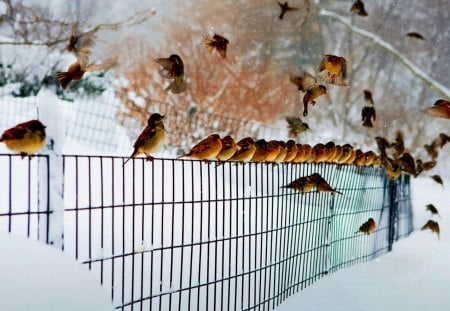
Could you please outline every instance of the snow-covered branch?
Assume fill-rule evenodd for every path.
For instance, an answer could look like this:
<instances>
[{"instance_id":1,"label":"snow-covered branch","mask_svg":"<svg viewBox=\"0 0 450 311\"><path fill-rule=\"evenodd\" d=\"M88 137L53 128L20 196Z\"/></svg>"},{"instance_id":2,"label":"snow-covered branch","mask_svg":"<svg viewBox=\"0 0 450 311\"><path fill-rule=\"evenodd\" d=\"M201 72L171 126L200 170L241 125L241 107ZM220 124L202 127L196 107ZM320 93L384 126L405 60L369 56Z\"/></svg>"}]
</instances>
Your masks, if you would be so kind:
<instances>
[{"instance_id":1,"label":"snow-covered branch","mask_svg":"<svg viewBox=\"0 0 450 311\"><path fill-rule=\"evenodd\" d=\"M334 12L321 8L318 15L330 17L340 22L349 28L354 32L366 38L371 39L375 43L381 47L388 51L399 59L413 74L422 79L425 83L433 88L442 94L448 99L450 99L450 90L435 80L429 75L422 70L413 63L403 54L396 49L389 43L385 41L376 35L370 32L355 26L351 23L350 19L344 17Z\"/></svg>"}]
</instances>

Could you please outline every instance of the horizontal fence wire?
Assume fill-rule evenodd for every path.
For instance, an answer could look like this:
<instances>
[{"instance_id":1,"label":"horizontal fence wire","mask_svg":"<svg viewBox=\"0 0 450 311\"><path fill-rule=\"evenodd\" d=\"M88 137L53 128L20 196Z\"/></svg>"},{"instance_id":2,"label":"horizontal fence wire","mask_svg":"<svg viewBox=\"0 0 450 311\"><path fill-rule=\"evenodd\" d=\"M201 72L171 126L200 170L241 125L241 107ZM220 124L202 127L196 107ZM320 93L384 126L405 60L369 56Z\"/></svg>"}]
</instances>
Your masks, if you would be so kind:
<instances>
[{"instance_id":1,"label":"horizontal fence wire","mask_svg":"<svg viewBox=\"0 0 450 311\"><path fill-rule=\"evenodd\" d=\"M125 157L65 155L64 160L64 200L65 204L64 251L73 256L94 272L102 284L110 290L111 299L118 310L266 310L273 309L294 293L308 286L325 275L356 263L370 260L390 250L394 241L412 232L412 212L410 198L409 177L403 176L395 181L388 181L382 168L348 166L329 164L284 164L248 163L244 165L228 162L221 165L190 160L170 159L155 159L152 163L136 157L124 166ZM303 194L281 187L300 177L318 173L343 195L313 192ZM375 232L369 235L355 232L369 218L374 218L377 225Z\"/></svg>"},{"instance_id":2,"label":"horizontal fence wire","mask_svg":"<svg viewBox=\"0 0 450 311\"><path fill-rule=\"evenodd\" d=\"M50 207L49 192L50 182L49 159L47 155L39 155L23 158L19 155L7 154L0 154L0 188L3 192L0 196L0 232L7 232L19 236L26 237L42 241L48 243Z\"/></svg>"}]
</instances>

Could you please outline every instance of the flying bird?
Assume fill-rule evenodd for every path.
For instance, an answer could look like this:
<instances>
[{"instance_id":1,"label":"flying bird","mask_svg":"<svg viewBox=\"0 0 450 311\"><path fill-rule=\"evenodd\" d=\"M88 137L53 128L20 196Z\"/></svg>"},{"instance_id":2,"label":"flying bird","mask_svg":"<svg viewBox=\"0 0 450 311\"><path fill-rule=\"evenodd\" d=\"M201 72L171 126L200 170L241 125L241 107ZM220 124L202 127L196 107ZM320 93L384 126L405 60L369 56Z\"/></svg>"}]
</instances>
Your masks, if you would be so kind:
<instances>
[{"instance_id":1,"label":"flying bird","mask_svg":"<svg viewBox=\"0 0 450 311\"><path fill-rule=\"evenodd\" d=\"M417 169L416 168L416 164L414 159L410 153L403 153L397 160L397 162L400 167L402 171L406 172L414 176L416 176Z\"/></svg>"},{"instance_id":2,"label":"flying bird","mask_svg":"<svg viewBox=\"0 0 450 311\"><path fill-rule=\"evenodd\" d=\"M304 107L303 116L308 116L308 105L311 101L312 106L316 104L316 98L326 93L326 86L317 84L317 79L309 73L305 71L303 77L298 75L294 75L290 73L290 81L297 86L298 90L305 93L303 100Z\"/></svg>"},{"instance_id":3,"label":"flying bird","mask_svg":"<svg viewBox=\"0 0 450 311\"><path fill-rule=\"evenodd\" d=\"M352 6L350 10L350 12L351 12L357 15L362 16L368 16L368 14L366 10L365 9L364 4L361 0L357 0Z\"/></svg>"},{"instance_id":4,"label":"flying bird","mask_svg":"<svg viewBox=\"0 0 450 311\"><path fill-rule=\"evenodd\" d=\"M185 157L193 158L195 159L209 161L215 159L222 149L222 141L220 135L216 134L212 134L202 140L192 147L192 148L187 154L179 156L178 158Z\"/></svg>"},{"instance_id":5,"label":"flying bird","mask_svg":"<svg viewBox=\"0 0 450 311\"><path fill-rule=\"evenodd\" d=\"M443 186L444 186L444 183L442 179L439 175L432 175L431 178L437 183Z\"/></svg>"},{"instance_id":6,"label":"flying bird","mask_svg":"<svg viewBox=\"0 0 450 311\"><path fill-rule=\"evenodd\" d=\"M237 148L237 145L233 138L229 135L225 136L226 137L221 138L221 149L219 153L217 154L216 159L219 161L226 161L230 159L234 154Z\"/></svg>"},{"instance_id":7,"label":"flying bird","mask_svg":"<svg viewBox=\"0 0 450 311\"><path fill-rule=\"evenodd\" d=\"M163 121L165 117L157 113L152 113L149 118L147 125L139 136L135 142L133 146L134 150L130 157L124 162L124 165L133 157L143 154L146 156L146 160L151 162L154 158L150 155L158 150L163 144L165 140L165 130Z\"/></svg>"},{"instance_id":8,"label":"flying bird","mask_svg":"<svg viewBox=\"0 0 450 311\"><path fill-rule=\"evenodd\" d=\"M369 102L372 105L374 105L373 96L372 98L372 93L368 90L363 90L364 97L365 101Z\"/></svg>"},{"instance_id":9,"label":"flying bird","mask_svg":"<svg viewBox=\"0 0 450 311\"><path fill-rule=\"evenodd\" d=\"M427 229L432 231L433 232L437 234L439 240L440 238L440 229L439 225L436 221L430 220L428 220L426 224L422 226L421 230L427 230Z\"/></svg>"},{"instance_id":10,"label":"flying bird","mask_svg":"<svg viewBox=\"0 0 450 311\"><path fill-rule=\"evenodd\" d=\"M391 144L391 148L393 148L393 152L392 154L395 159L398 159L405 151L404 141L402 132L398 131L396 135L395 142Z\"/></svg>"},{"instance_id":11,"label":"flying bird","mask_svg":"<svg viewBox=\"0 0 450 311\"><path fill-rule=\"evenodd\" d=\"M278 4L281 10L279 17L280 20L283 19L284 16L286 12L291 11L299 10L299 8L291 7L289 6L287 1L283 3L276 1Z\"/></svg>"},{"instance_id":12,"label":"flying bird","mask_svg":"<svg viewBox=\"0 0 450 311\"><path fill-rule=\"evenodd\" d=\"M422 36L420 33L416 32L409 32L408 34L407 32L407 36L415 39L424 40L423 34Z\"/></svg>"},{"instance_id":13,"label":"flying bird","mask_svg":"<svg viewBox=\"0 0 450 311\"><path fill-rule=\"evenodd\" d=\"M440 215L436 207L432 204L427 204L426 206L426 210L430 212L433 215L437 215L441 216Z\"/></svg>"},{"instance_id":14,"label":"flying bird","mask_svg":"<svg viewBox=\"0 0 450 311\"><path fill-rule=\"evenodd\" d=\"M0 142L3 142L7 148L16 153L20 154L22 158L28 155L33 155L43 147L45 143L46 139L46 135L45 126L38 120L31 120L26 122L18 124L10 129L5 130L0 138Z\"/></svg>"},{"instance_id":15,"label":"flying bird","mask_svg":"<svg viewBox=\"0 0 450 311\"><path fill-rule=\"evenodd\" d=\"M315 85L313 86L307 90L303 98L303 103L304 107L303 116L307 116L308 114L308 104L310 103L313 105L317 104L316 103L316 99L320 96L324 94L326 94L327 88L323 85Z\"/></svg>"},{"instance_id":16,"label":"flying bird","mask_svg":"<svg viewBox=\"0 0 450 311\"><path fill-rule=\"evenodd\" d=\"M175 54L171 54L168 58L158 58L153 60L163 68L159 72L160 76L167 79L174 79L165 90L170 91L175 94L179 94L183 92L187 89L187 85L184 81L184 64L180 56Z\"/></svg>"},{"instance_id":17,"label":"flying bird","mask_svg":"<svg viewBox=\"0 0 450 311\"><path fill-rule=\"evenodd\" d=\"M213 38L210 38L206 36L204 38L204 44L209 52L213 52L215 49L224 60L226 58L227 48L228 43L229 45L229 40L222 36L217 34L214 34Z\"/></svg>"},{"instance_id":18,"label":"flying bird","mask_svg":"<svg viewBox=\"0 0 450 311\"><path fill-rule=\"evenodd\" d=\"M391 147L391 145L388 140L382 137L379 136L375 137L375 138L377 145L379 153L383 156L386 156L387 154L387 149Z\"/></svg>"},{"instance_id":19,"label":"flying bird","mask_svg":"<svg viewBox=\"0 0 450 311\"><path fill-rule=\"evenodd\" d=\"M362 124L363 126L372 128L373 127L372 118L375 122L376 118L376 112L374 107L370 106L364 106L361 113L362 119Z\"/></svg>"},{"instance_id":20,"label":"flying bird","mask_svg":"<svg viewBox=\"0 0 450 311\"><path fill-rule=\"evenodd\" d=\"M450 119L450 102L446 100L440 99L435 102L433 106L429 107L424 110L427 114L433 117L437 117L446 119Z\"/></svg>"},{"instance_id":21,"label":"flying bird","mask_svg":"<svg viewBox=\"0 0 450 311\"><path fill-rule=\"evenodd\" d=\"M376 224L374 219L372 218L370 218L360 226L358 232L357 230L356 234L360 232L368 235L374 232L376 228Z\"/></svg>"},{"instance_id":22,"label":"flying bird","mask_svg":"<svg viewBox=\"0 0 450 311\"><path fill-rule=\"evenodd\" d=\"M317 77L321 80L331 84L334 84L338 86L346 86L344 80L346 77L346 62L345 58L333 55L326 54L323 58L319 67Z\"/></svg>"},{"instance_id":23,"label":"flying bird","mask_svg":"<svg viewBox=\"0 0 450 311\"><path fill-rule=\"evenodd\" d=\"M311 175L310 178L314 183L315 186L318 192L325 192L342 194L342 193L332 188L327 182L320 174L316 173L315 173Z\"/></svg>"},{"instance_id":24,"label":"flying bird","mask_svg":"<svg viewBox=\"0 0 450 311\"><path fill-rule=\"evenodd\" d=\"M295 117L286 117L286 120L288 124L288 129L289 137L296 137L301 133L307 131L309 128L308 124L302 121L301 118Z\"/></svg>"}]
</instances>

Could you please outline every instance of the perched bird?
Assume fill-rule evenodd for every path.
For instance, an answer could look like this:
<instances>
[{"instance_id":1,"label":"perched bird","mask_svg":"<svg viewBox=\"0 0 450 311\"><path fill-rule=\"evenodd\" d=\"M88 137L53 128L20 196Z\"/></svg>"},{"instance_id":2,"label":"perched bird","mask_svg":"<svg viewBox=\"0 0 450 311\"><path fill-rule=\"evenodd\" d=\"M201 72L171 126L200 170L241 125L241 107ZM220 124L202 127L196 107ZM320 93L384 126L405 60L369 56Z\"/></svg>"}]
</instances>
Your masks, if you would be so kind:
<instances>
[{"instance_id":1,"label":"perched bird","mask_svg":"<svg viewBox=\"0 0 450 311\"><path fill-rule=\"evenodd\" d=\"M298 150L296 155L293 161L295 163L301 163L306 161L309 157L312 152L312 148L313 149L309 144L297 144L297 148Z\"/></svg>"},{"instance_id":2,"label":"perched bird","mask_svg":"<svg viewBox=\"0 0 450 311\"><path fill-rule=\"evenodd\" d=\"M373 165L374 161L377 159L377 155L372 151L369 151L364 153L365 160L364 164L365 166L369 166Z\"/></svg>"},{"instance_id":3,"label":"perched bird","mask_svg":"<svg viewBox=\"0 0 450 311\"><path fill-rule=\"evenodd\" d=\"M421 230L426 230L428 229L437 234L439 240L440 238L440 230L439 225L436 221L430 220L428 220L426 224L422 226Z\"/></svg>"},{"instance_id":4,"label":"perched bird","mask_svg":"<svg viewBox=\"0 0 450 311\"><path fill-rule=\"evenodd\" d=\"M409 32L408 34L407 32L407 36L415 39L424 40L423 34L422 36L420 33L416 32Z\"/></svg>"},{"instance_id":5,"label":"perched bird","mask_svg":"<svg viewBox=\"0 0 450 311\"><path fill-rule=\"evenodd\" d=\"M221 151L217 154L216 159L219 161L226 161L230 159L234 154L237 148L237 145L234 140L230 135L224 136L226 137L221 138L221 146L222 144Z\"/></svg>"},{"instance_id":6,"label":"perched bird","mask_svg":"<svg viewBox=\"0 0 450 311\"><path fill-rule=\"evenodd\" d=\"M402 132L398 131L396 135L395 142L391 144L391 148L393 148L393 152L392 154L395 159L398 159L405 151L404 141Z\"/></svg>"},{"instance_id":7,"label":"perched bird","mask_svg":"<svg viewBox=\"0 0 450 311\"><path fill-rule=\"evenodd\" d=\"M307 90L303 98L303 106L304 104L303 116L307 116L308 114L308 104L310 103L313 105L317 104L316 103L316 99L320 96L324 94L326 94L327 88L323 85L314 85Z\"/></svg>"},{"instance_id":8,"label":"perched bird","mask_svg":"<svg viewBox=\"0 0 450 311\"><path fill-rule=\"evenodd\" d=\"M350 10L350 12L354 13L360 16L368 16L368 14L366 10L365 9L364 4L361 0L357 0L352 6Z\"/></svg>"},{"instance_id":9,"label":"perched bird","mask_svg":"<svg viewBox=\"0 0 450 311\"><path fill-rule=\"evenodd\" d=\"M331 162L331 161L336 155L337 150L336 147L335 143L332 141L330 141L325 144L326 153L328 157L327 158L325 161L326 162Z\"/></svg>"},{"instance_id":10,"label":"perched bird","mask_svg":"<svg viewBox=\"0 0 450 311\"><path fill-rule=\"evenodd\" d=\"M312 163L312 162L319 163L324 162L328 159L329 155L328 156L327 150L324 144L320 143L319 143L314 146L310 156L307 160L307 162Z\"/></svg>"},{"instance_id":11,"label":"perched bird","mask_svg":"<svg viewBox=\"0 0 450 311\"><path fill-rule=\"evenodd\" d=\"M21 154L22 158L28 155L33 155L43 147L45 143L46 139L46 135L45 126L38 120L31 120L26 122L18 124L10 129L5 130L0 138L0 142L5 143L6 147L12 151Z\"/></svg>"},{"instance_id":12,"label":"perched bird","mask_svg":"<svg viewBox=\"0 0 450 311\"><path fill-rule=\"evenodd\" d=\"M333 157L328 159L328 162L334 163L338 163L338 162L341 158L343 154L343 147L339 145L335 145L334 148L334 155Z\"/></svg>"},{"instance_id":13,"label":"perched bird","mask_svg":"<svg viewBox=\"0 0 450 311\"><path fill-rule=\"evenodd\" d=\"M296 117L286 117L286 120L288 124L288 129L289 137L296 137L301 133L309 129L309 127L307 123L303 122L300 118Z\"/></svg>"},{"instance_id":14,"label":"perched bird","mask_svg":"<svg viewBox=\"0 0 450 311\"><path fill-rule=\"evenodd\" d=\"M219 134L212 134L199 142L186 154L178 157L188 157L200 160L205 160L207 161L215 159L222 149L222 141Z\"/></svg>"},{"instance_id":15,"label":"perched bird","mask_svg":"<svg viewBox=\"0 0 450 311\"><path fill-rule=\"evenodd\" d=\"M184 81L184 65L182 59L177 54L173 54L166 58L158 58L154 60L158 64L163 67L159 72L162 78L170 79L174 79L165 90L168 91L172 91L172 93L177 94L184 92L187 88L187 84Z\"/></svg>"},{"instance_id":16,"label":"perched bird","mask_svg":"<svg viewBox=\"0 0 450 311\"><path fill-rule=\"evenodd\" d=\"M228 43L229 45L229 40L222 36L215 33L212 39L206 36L204 38L204 44L209 52L211 52L215 49L224 60L226 58L227 48Z\"/></svg>"},{"instance_id":17,"label":"perched bird","mask_svg":"<svg viewBox=\"0 0 450 311\"><path fill-rule=\"evenodd\" d=\"M293 181L287 185L280 187L282 188L286 188L295 190L302 193L306 193L311 191L314 188L315 184L311 179L310 176L305 176L297 179Z\"/></svg>"},{"instance_id":18,"label":"perched bird","mask_svg":"<svg viewBox=\"0 0 450 311\"><path fill-rule=\"evenodd\" d=\"M298 148L296 142L293 140L288 140L286 143L286 155L284 161L287 162L292 162L295 158L297 154L298 150Z\"/></svg>"},{"instance_id":19,"label":"perched bird","mask_svg":"<svg viewBox=\"0 0 450 311\"><path fill-rule=\"evenodd\" d=\"M139 136L135 142L133 146L134 150L130 157L124 162L124 166L131 158L141 154L145 154L147 162L153 160L151 154L160 148L164 142L165 138L165 130L163 121L164 117L158 113L153 113L149 117L147 125Z\"/></svg>"},{"instance_id":20,"label":"perched bird","mask_svg":"<svg viewBox=\"0 0 450 311\"><path fill-rule=\"evenodd\" d=\"M280 20L283 19L284 16L287 11L292 11L299 10L299 8L291 7L289 6L287 1L283 3L276 1L278 4L281 10L279 17Z\"/></svg>"},{"instance_id":21,"label":"perched bird","mask_svg":"<svg viewBox=\"0 0 450 311\"><path fill-rule=\"evenodd\" d=\"M436 207L432 204L427 204L426 206L426 210L430 212L433 215L437 215L441 216L440 215Z\"/></svg>"},{"instance_id":22,"label":"perched bird","mask_svg":"<svg viewBox=\"0 0 450 311\"><path fill-rule=\"evenodd\" d=\"M444 186L444 184L442 178L438 175L434 175L430 177L437 183L443 186Z\"/></svg>"},{"instance_id":23,"label":"perched bird","mask_svg":"<svg viewBox=\"0 0 450 311\"><path fill-rule=\"evenodd\" d=\"M402 171L406 172L414 176L415 176L417 171L416 168L415 161L411 154L409 153L403 153L397 160L397 162L400 167Z\"/></svg>"},{"instance_id":24,"label":"perched bird","mask_svg":"<svg viewBox=\"0 0 450 311\"><path fill-rule=\"evenodd\" d=\"M343 147L342 145L342 153L339 159L337 159L336 163L341 164L346 164L348 160L352 157L353 153L353 148L351 145L347 144L346 143Z\"/></svg>"},{"instance_id":25,"label":"perched bird","mask_svg":"<svg viewBox=\"0 0 450 311\"><path fill-rule=\"evenodd\" d=\"M370 218L360 226L358 231L355 233L359 233L360 232L368 235L374 232L376 228L376 224L374 219L372 218Z\"/></svg>"},{"instance_id":26,"label":"perched bird","mask_svg":"<svg viewBox=\"0 0 450 311\"><path fill-rule=\"evenodd\" d=\"M424 110L428 115L441 118L450 119L450 102L446 100L440 99L435 102L434 105Z\"/></svg>"},{"instance_id":27,"label":"perched bird","mask_svg":"<svg viewBox=\"0 0 450 311\"><path fill-rule=\"evenodd\" d=\"M372 118L375 122L376 118L376 112L374 107L370 106L364 106L361 113L362 119L362 125L366 127L373 127Z\"/></svg>"},{"instance_id":28,"label":"perched bird","mask_svg":"<svg viewBox=\"0 0 450 311\"><path fill-rule=\"evenodd\" d=\"M268 154L266 158L266 161L269 162L274 162L280 153L281 149L281 146L279 142L275 140L272 140L268 142Z\"/></svg>"},{"instance_id":29,"label":"perched bird","mask_svg":"<svg viewBox=\"0 0 450 311\"><path fill-rule=\"evenodd\" d=\"M86 35L82 37L72 34L69 40L69 42L66 48L72 52L74 52L77 59L76 62L71 64L66 72L57 72L56 76L62 88L66 89L72 80L80 80L84 75L87 72L106 70L111 68L117 64L117 59L114 57L108 58L105 62L101 64L97 64L91 63L89 59L94 41L93 35Z\"/></svg>"},{"instance_id":30,"label":"perched bird","mask_svg":"<svg viewBox=\"0 0 450 311\"><path fill-rule=\"evenodd\" d=\"M251 160L256 150L256 146L254 141L251 137L247 137L242 139L237 143L237 149L235 153L230 159L230 161L235 161L243 163L247 162Z\"/></svg>"},{"instance_id":31,"label":"perched bird","mask_svg":"<svg viewBox=\"0 0 450 311\"><path fill-rule=\"evenodd\" d=\"M350 155L345 162L342 163L345 164L349 164L347 165L354 164L355 161L357 156L356 149L355 149L350 145L347 144L343 146L349 146L350 148Z\"/></svg>"},{"instance_id":32,"label":"perched bird","mask_svg":"<svg viewBox=\"0 0 450 311\"><path fill-rule=\"evenodd\" d=\"M372 93L368 90L363 90L364 97L365 101L369 102L372 105L374 105L373 96L372 98Z\"/></svg>"},{"instance_id":33,"label":"perched bird","mask_svg":"<svg viewBox=\"0 0 450 311\"><path fill-rule=\"evenodd\" d=\"M343 194L341 192L337 191L331 187L321 175L317 173L315 173L311 175L310 178L314 183L315 186L318 192L327 192Z\"/></svg>"},{"instance_id":34,"label":"perched bird","mask_svg":"<svg viewBox=\"0 0 450 311\"><path fill-rule=\"evenodd\" d=\"M277 156L274 160L273 162L278 164L279 163L283 162L285 160L287 153L287 147L285 142L283 141L278 141L280 148L279 154Z\"/></svg>"},{"instance_id":35,"label":"perched bird","mask_svg":"<svg viewBox=\"0 0 450 311\"><path fill-rule=\"evenodd\" d=\"M381 162L383 167L385 167L387 176L391 180L395 180L401 175L402 171L400 165L395 161L383 156L381 156Z\"/></svg>"},{"instance_id":36,"label":"perched bird","mask_svg":"<svg viewBox=\"0 0 450 311\"><path fill-rule=\"evenodd\" d=\"M256 149L251 160L251 161L256 162L265 162L269 153L269 146L266 140L262 139L260 139L255 142Z\"/></svg>"},{"instance_id":37,"label":"perched bird","mask_svg":"<svg viewBox=\"0 0 450 311\"><path fill-rule=\"evenodd\" d=\"M345 58L333 55L326 54L322 60L318 70L319 72L317 76L319 79L331 84L334 84L340 86L346 86L344 80L346 77L346 62Z\"/></svg>"}]
</instances>

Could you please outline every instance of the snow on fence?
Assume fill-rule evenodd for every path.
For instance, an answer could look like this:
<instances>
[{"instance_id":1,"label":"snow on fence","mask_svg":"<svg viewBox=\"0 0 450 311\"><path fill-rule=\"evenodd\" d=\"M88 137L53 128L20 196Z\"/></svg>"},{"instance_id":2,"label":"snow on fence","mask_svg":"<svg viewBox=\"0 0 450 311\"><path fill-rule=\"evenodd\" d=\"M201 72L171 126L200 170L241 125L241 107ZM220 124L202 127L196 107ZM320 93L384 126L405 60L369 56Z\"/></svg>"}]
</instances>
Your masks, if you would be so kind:
<instances>
[{"instance_id":1,"label":"snow on fence","mask_svg":"<svg viewBox=\"0 0 450 311\"><path fill-rule=\"evenodd\" d=\"M390 250L395 240L408 235L413 229L409 182L409 176L402 176L396 181L388 181L382 168L343 166L329 164L272 164L250 163L240 165L225 163L219 166L198 161L171 159L155 159L152 164L142 159L134 159L125 165L123 157L65 155L63 159L64 183L64 223L63 250L91 270L102 284L109 289L114 305L121 310L264 310L274 308L290 295L304 288L325 275L356 263L370 260ZM47 219L52 222L52 206L35 193L37 188L48 189L49 185L39 186L35 176L37 159L49 159L44 156L21 160L18 156L0 155L0 184L9 196L2 196L0 203L0 230L35 237L39 226L45 226L48 235ZM294 179L319 172L329 183L344 194L311 193L302 194L281 187ZM376 220L377 228L373 234L367 235L354 233L370 216ZM14 180L28 180L28 186ZM41 218L36 224L35 213ZM46 169L41 164L39 170Z\"/></svg>"}]
</instances>

